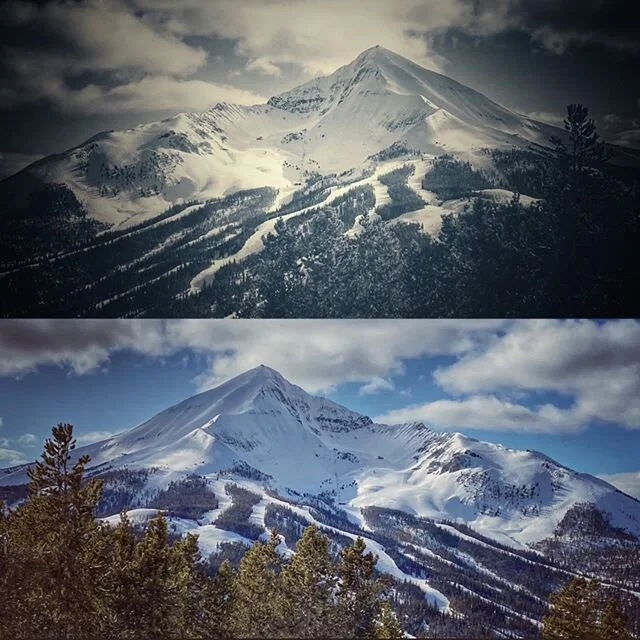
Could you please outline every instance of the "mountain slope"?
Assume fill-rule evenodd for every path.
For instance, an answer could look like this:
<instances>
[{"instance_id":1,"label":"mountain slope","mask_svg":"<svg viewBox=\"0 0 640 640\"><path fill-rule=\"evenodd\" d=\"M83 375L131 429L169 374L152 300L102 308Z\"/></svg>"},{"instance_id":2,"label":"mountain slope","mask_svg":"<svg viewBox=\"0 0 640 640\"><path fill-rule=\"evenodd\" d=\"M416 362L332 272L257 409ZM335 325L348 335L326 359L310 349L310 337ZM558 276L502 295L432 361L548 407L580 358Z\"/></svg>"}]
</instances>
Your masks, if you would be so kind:
<instances>
[{"instance_id":1,"label":"mountain slope","mask_svg":"<svg viewBox=\"0 0 640 640\"><path fill-rule=\"evenodd\" d=\"M490 630L496 636L536 637L546 612L549 594L580 573L597 577L623 599L633 619L640 617L640 575L635 567L640 549L640 502L589 475L576 473L538 452L513 450L453 433L438 433L419 423L383 425L322 397L313 396L263 365L167 409L131 429L106 440L76 449L75 455L90 454L89 475L104 479L104 493L98 515L113 526L125 508L132 523L143 524L159 510L164 510L172 533L197 533L201 552L218 566L226 558L236 562L249 545L275 527L281 537L279 552L290 557L303 528L313 523L330 539L334 551L359 536L378 558L378 568L390 576L398 613L406 612L407 631L415 635L470 636ZM0 471L0 497L12 503L25 497L26 466Z\"/></svg>"},{"instance_id":2,"label":"mountain slope","mask_svg":"<svg viewBox=\"0 0 640 640\"><path fill-rule=\"evenodd\" d=\"M192 473L207 475L249 468L268 486L283 496L323 495L352 513L361 522L360 510L372 506L399 510L419 517L464 522L491 538L520 547L551 536L557 524L576 503L592 503L597 509L610 514L612 524L640 537L640 503L600 479L565 468L539 452L510 450L499 445L477 441L457 433L438 433L419 423L383 425L321 397L312 396L263 365L170 408L126 432L76 451L91 455L94 470L157 468L171 477ZM24 480L24 467L0 473L0 485L18 484Z\"/></svg>"},{"instance_id":3,"label":"mountain slope","mask_svg":"<svg viewBox=\"0 0 640 640\"><path fill-rule=\"evenodd\" d=\"M161 213L173 203L189 200L204 200L246 189L269 186L285 192L315 173L327 174L365 166L370 156L399 143L419 152L437 155L447 151L468 156L483 147L525 147L531 144L545 145L554 129L501 107L478 92L440 74L428 70L382 47L373 47L329 76L318 78L272 98L265 105L245 106L219 103L204 113L188 113L123 131L105 132L66 152L41 160L0 184L0 194L10 211L28 207L31 200L45 184L64 184L91 217L106 224L132 225Z\"/></svg>"}]
</instances>

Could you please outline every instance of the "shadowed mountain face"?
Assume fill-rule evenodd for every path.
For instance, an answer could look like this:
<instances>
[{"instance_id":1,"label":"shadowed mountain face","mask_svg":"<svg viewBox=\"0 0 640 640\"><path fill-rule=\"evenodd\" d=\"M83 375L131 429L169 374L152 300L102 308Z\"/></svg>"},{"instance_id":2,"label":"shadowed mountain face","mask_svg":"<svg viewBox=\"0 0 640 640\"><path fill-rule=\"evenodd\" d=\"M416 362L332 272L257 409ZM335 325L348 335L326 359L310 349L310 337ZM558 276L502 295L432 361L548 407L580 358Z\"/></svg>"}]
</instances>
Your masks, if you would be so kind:
<instances>
[{"instance_id":1,"label":"shadowed mountain face","mask_svg":"<svg viewBox=\"0 0 640 640\"><path fill-rule=\"evenodd\" d=\"M459 433L438 433L419 423L383 425L321 397L311 396L270 368L261 366L170 408L119 436L78 449L77 454L89 453L94 471L121 469L135 470L157 468L172 475L194 473L201 475L218 474L239 467L255 469L269 486L283 495L324 495L355 510L373 506L397 509L412 515L466 522L487 535L510 544L526 545L550 536L557 524L575 504L590 503L610 515L612 526L621 527L634 535L640 534L640 503L599 479L567 469L539 452L513 450L469 438ZM25 480L24 467L0 474L1 484L18 484Z\"/></svg>"},{"instance_id":2,"label":"shadowed mountain face","mask_svg":"<svg viewBox=\"0 0 640 640\"><path fill-rule=\"evenodd\" d=\"M468 317L612 315L632 316L635 296L627 295L637 233L637 169L608 162L592 173L585 184L567 193L559 183L566 182L558 149L548 147L552 134L569 135L500 106L476 91L377 46L336 71L253 106L218 104L204 113L186 114L127 130L102 133L64 153L44 159L0 183L4 211L0 219L0 316L11 317ZM571 209L580 237L566 224Z\"/></svg>"},{"instance_id":3,"label":"shadowed mountain face","mask_svg":"<svg viewBox=\"0 0 640 640\"><path fill-rule=\"evenodd\" d=\"M395 145L434 155L451 152L471 157L482 148L506 148L548 144L553 128L515 113L495 103L478 92L381 47L373 47L329 76L318 78L270 99L265 105L247 106L220 103L204 113L184 113L160 122L139 125L131 130L104 132L73 149L39 161L0 184L0 193L9 210L24 208L45 184L63 184L94 220L111 225L134 224L157 215L178 201L205 200L245 189L271 187L286 193L314 174L338 173L367 166L369 157Z\"/></svg>"}]
</instances>

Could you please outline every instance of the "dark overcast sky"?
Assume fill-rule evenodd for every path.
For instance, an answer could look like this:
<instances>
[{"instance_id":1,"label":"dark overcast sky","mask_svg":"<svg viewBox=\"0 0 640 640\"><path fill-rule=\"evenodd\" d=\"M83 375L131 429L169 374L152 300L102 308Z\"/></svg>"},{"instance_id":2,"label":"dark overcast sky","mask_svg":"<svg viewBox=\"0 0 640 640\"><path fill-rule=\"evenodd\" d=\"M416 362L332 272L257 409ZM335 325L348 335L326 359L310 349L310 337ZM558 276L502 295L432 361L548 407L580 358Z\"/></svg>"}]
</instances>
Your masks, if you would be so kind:
<instances>
[{"instance_id":1,"label":"dark overcast sky","mask_svg":"<svg viewBox=\"0 0 640 640\"><path fill-rule=\"evenodd\" d=\"M640 30L627 0L382 0L87 0L3 1L0 10L0 175L6 175L41 155L64 150L105 129L121 128L183 112L203 110L218 101L254 103L348 62L365 49L378 43L473 87L506 106L556 124L561 121L566 104L576 101L588 105L607 141L640 147Z\"/></svg>"}]
</instances>

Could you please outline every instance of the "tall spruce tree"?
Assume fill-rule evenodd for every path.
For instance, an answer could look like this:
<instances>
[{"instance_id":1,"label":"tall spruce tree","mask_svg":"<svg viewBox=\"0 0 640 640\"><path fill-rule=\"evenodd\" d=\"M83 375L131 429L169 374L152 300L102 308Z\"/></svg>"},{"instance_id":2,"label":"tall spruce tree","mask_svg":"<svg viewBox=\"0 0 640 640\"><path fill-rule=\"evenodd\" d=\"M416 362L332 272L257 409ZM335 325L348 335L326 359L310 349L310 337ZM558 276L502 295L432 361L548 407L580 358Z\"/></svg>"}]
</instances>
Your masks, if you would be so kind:
<instances>
[{"instance_id":1,"label":"tall spruce tree","mask_svg":"<svg viewBox=\"0 0 640 640\"><path fill-rule=\"evenodd\" d=\"M231 614L232 634L237 637L246 638L279 637L284 627L282 600L279 577L282 561L276 549L281 541L274 530L266 543L256 542L242 558L235 584L233 603Z\"/></svg>"},{"instance_id":2,"label":"tall spruce tree","mask_svg":"<svg viewBox=\"0 0 640 640\"><path fill-rule=\"evenodd\" d=\"M564 128L568 135L568 145L558 136L552 136L550 140L554 146L556 154L561 163L567 167L570 171L579 172L595 166L605 158L605 150L604 143L599 138L594 120L588 117L589 113L588 108L580 104L568 104L567 109L567 117L563 120Z\"/></svg>"},{"instance_id":3,"label":"tall spruce tree","mask_svg":"<svg viewBox=\"0 0 640 640\"><path fill-rule=\"evenodd\" d=\"M615 232L616 224L612 224L611 214L618 215L619 188L602 171L606 157L604 145L599 141L594 121L588 117L588 109L580 104L569 104L564 125L568 135L568 145L557 135L551 138L555 153L547 166L542 210L550 214L551 226L549 233L554 238L550 272L547 283L550 288L548 295L555 315L592 315L594 308L590 299L597 300L606 293L605 284L617 286L618 277L611 280L611 271L616 265Z\"/></svg>"},{"instance_id":4,"label":"tall spruce tree","mask_svg":"<svg viewBox=\"0 0 640 640\"><path fill-rule=\"evenodd\" d=\"M132 619L135 620L137 637L150 640L161 637L176 637L180 634L179 616L180 595L176 587L170 548L168 544L168 532L166 519L160 514L147 523L142 539L136 546L133 562L133 574L137 585L135 598L133 603Z\"/></svg>"},{"instance_id":5,"label":"tall spruce tree","mask_svg":"<svg viewBox=\"0 0 640 640\"><path fill-rule=\"evenodd\" d=\"M337 569L329 551L329 539L319 532L316 526L312 525L305 529L301 537L296 544L296 553L289 563L284 567L281 576L283 595L283 610L286 621L285 635L293 637L302 638L333 637L341 635L336 627L336 610L334 600L337 583Z\"/></svg>"},{"instance_id":6,"label":"tall spruce tree","mask_svg":"<svg viewBox=\"0 0 640 640\"><path fill-rule=\"evenodd\" d=\"M137 541L136 530L127 515L126 511L122 511L118 525L111 533L111 538L109 564L103 580L107 593L107 630L115 637L125 640L135 637L136 629L136 609L139 605L138 584L135 559Z\"/></svg>"},{"instance_id":7,"label":"tall spruce tree","mask_svg":"<svg viewBox=\"0 0 640 640\"><path fill-rule=\"evenodd\" d=\"M232 611L234 604L234 594L236 573L228 561L224 559L215 576L206 582L202 603L204 636L210 638L216 638L220 640L228 640L233 637L232 616Z\"/></svg>"},{"instance_id":8,"label":"tall spruce tree","mask_svg":"<svg viewBox=\"0 0 640 640\"><path fill-rule=\"evenodd\" d=\"M597 597L598 585L596 581L590 581L583 578L575 578L558 591L552 594L549 600L552 609L543 621L543 640L600 640L598 628L598 608Z\"/></svg>"},{"instance_id":9,"label":"tall spruce tree","mask_svg":"<svg viewBox=\"0 0 640 640\"><path fill-rule=\"evenodd\" d=\"M104 536L95 518L95 510L102 491L101 482L96 480L85 482L82 476L89 457L83 456L72 463L75 442L70 424L60 424L52 429L52 438L46 442L42 460L29 469L29 499L10 515L4 542L6 555L9 560L6 598L12 602L11 610L1 623L3 632L8 629L14 638L46 637L51 638L72 638L84 634L99 636L103 620L103 592L100 580L105 570Z\"/></svg>"},{"instance_id":10,"label":"tall spruce tree","mask_svg":"<svg viewBox=\"0 0 640 640\"><path fill-rule=\"evenodd\" d=\"M360 536L351 545L340 551L340 561L338 571L340 581L338 591L338 604L341 626L340 633L341 637L370 638L374 636L376 626L375 622L380 613L381 600L386 588L386 580L381 576L376 576L375 569L378 558L370 552L366 553L366 545Z\"/></svg>"}]
</instances>

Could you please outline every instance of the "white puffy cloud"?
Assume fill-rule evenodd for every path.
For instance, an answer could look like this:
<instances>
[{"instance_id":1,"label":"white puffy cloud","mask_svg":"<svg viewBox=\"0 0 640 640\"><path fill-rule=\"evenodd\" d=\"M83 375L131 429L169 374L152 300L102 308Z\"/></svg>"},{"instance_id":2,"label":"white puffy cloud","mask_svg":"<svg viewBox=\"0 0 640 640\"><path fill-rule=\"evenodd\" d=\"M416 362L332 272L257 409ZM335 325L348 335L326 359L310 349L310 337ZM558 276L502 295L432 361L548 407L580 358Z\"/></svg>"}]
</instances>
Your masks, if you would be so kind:
<instances>
[{"instance_id":1,"label":"white puffy cloud","mask_svg":"<svg viewBox=\"0 0 640 640\"><path fill-rule=\"evenodd\" d=\"M608 482L624 492L640 500L640 471L629 472L614 474L602 474L598 475L599 478Z\"/></svg>"},{"instance_id":2,"label":"white puffy cloud","mask_svg":"<svg viewBox=\"0 0 640 640\"><path fill-rule=\"evenodd\" d=\"M3 320L0 324L0 375L23 375L45 365L67 367L77 375L94 371L107 362L111 353L119 349L130 349L150 355L163 355L170 352L170 348L164 341L162 333L156 321L98 320Z\"/></svg>"},{"instance_id":3,"label":"white puffy cloud","mask_svg":"<svg viewBox=\"0 0 640 640\"><path fill-rule=\"evenodd\" d=\"M385 378L377 377L373 378L361 387L359 391L360 395L371 395L376 394L382 391L390 391L395 388L393 382Z\"/></svg>"},{"instance_id":4,"label":"white puffy cloud","mask_svg":"<svg viewBox=\"0 0 640 640\"><path fill-rule=\"evenodd\" d=\"M29 433L23 433L18 439L18 443L23 446L32 446L36 444L38 440L37 436L33 434Z\"/></svg>"},{"instance_id":5,"label":"white puffy cloud","mask_svg":"<svg viewBox=\"0 0 640 640\"><path fill-rule=\"evenodd\" d=\"M16 45L4 51L15 65L22 65L26 71L40 62L69 74L84 71L139 71L175 75L190 75L205 63L207 55L204 49L190 46L160 25L147 23L134 14L129 3L122 0L86 0L81 3L65 0L57 2L33 3L10 0L2 4L0 11L5 27L32 35L42 34L48 37L43 47L25 50Z\"/></svg>"},{"instance_id":6,"label":"white puffy cloud","mask_svg":"<svg viewBox=\"0 0 640 640\"><path fill-rule=\"evenodd\" d=\"M249 61L245 67L247 71L255 71L267 76L280 76L282 72L280 68L275 64L264 58L257 58Z\"/></svg>"},{"instance_id":7,"label":"white puffy cloud","mask_svg":"<svg viewBox=\"0 0 640 640\"><path fill-rule=\"evenodd\" d=\"M23 464L28 462L28 460L22 452L13 449L5 448L0 447L0 467L9 467L18 465Z\"/></svg>"},{"instance_id":8,"label":"white puffy cloud","mask_svg":"<svg viewBox=\"0 0 640 640\"><path fill-rule=\"evenodd\" d=\"M150 18L170 26L176 34L214 35L236 41L236 52L250 59L254 70L260 70L268 75L275 75L278 65L285 63L301 65L309 75L326 74L349 62L365 49L379 44L435 69L442 68L442 58L430 49L424 35L424 27L434 30L456 23L467 9L456 2L444 3L439 1L409 0L326 0L322 2L307 0L220 0L214 2L202 2L198 0L136 0L136 6L149 12ZM427 4L427 10L418 15L418 9Z\"/></svg>"},{"instance_id":9,"label":"white puffy cloud","mask_svg":"<svg viewBox=\"0 0 640 640\"><path fill-rule=\"evenodd\" d=\"M619 423L628 428L640 428L640 322L633 320L622 320L599 323L585 320L524 321L513 325L510 331L483 350L468 354L452 365L435 372L435 380L446 390L452 393L471 394L511 389L527 391L542 390L558 392L574 399L571 409L571 418L582 423L597 419Z\"/></svg>"},{"instance_id":10,"label":"white puffy cloud","mask_svg":"<svg viewBox=\"0 0 640 640\"><path fill-rule=\"evenodd\" d=\"M168 355L184 348L189 348L209 356L210 365L198 380L200 388L208 388L260 364L270 365L290 379L311 391L327 389L344 382L370 383L402 372L404 360L428 354L463 354L492 337L493 331L504 325L504 321L430 321L270 320L245 321L205 320L158 321L154 320L7 320L0 323L0 375L22 375L43 365L67 367L76 374L89 373L104 365L114 352L124 350L155 356Z\"/></svg>"},{"instance_id":11,"label":"white puffy cloud","mask_svg":"<svg viewBox=\"0 0 640 640\"><path fill-rule=\"evenodd\" d=\"M446 63L430 46L430 36L450 29L456 29L480 37L515 31L522 31L547 50L562 53L575 44L596 43L613 49L638 50L637 29L630 28L620 0L604 3L599 0L560 0L556 2L541 2L537 0L356 0L326 0L322 3L311 0L220 0L211 3L200 0L134 0L136 6L146 12L148 20L155 21L179 35L191 34L212 35L235 40L237 52L259 62L256 67L271 76L281 63L300 64L310 74L329 73L354 58L364 49L380 44L433 69L442 69Z\"/></svg>"},{"instance_id":12,"label":"white puffy cloud","mask_svg":"<svg viewBox=\"0 0 640 640\"><path fill-rule=\"evenodd\" d=\"M441 387L443 397L433 402L399 408L379 417L387 422L420 420L443 429L496 429L558 433L576 432L599 420L634 429L640 427L640 322L632 320L599 322L583 320L482 321L474 320L253 320L243 321L207 320L6 320L0 323L0 375L21 375L45 365L60 366L80 375L105 367L113 353L124 350L161 358L188 349L203 355L207 364L196 381L201 389L209 388L262 363L272 367L310 392L323 392L347 382L360 384L361 395L402 387L397 380L405 371L406 361L426 356L447 355L455 361L434 371L433 382ZM541 403L535 400L539 393L550 392ZM562 403L554 404L555 393L565 397Z\"/></svg>"},{"instance_id":13,"label":"white puffy cloud","mask_svg":"<svg viewBox=\"0 0 640 640\"><path fill-rule=\"evenodd\" d=\"M149 76L139 80L107 89L94 85L88 85L80 90L62 92L54 99L68 111L81 111L85 113L105 113L144 112L151 108L155 110L196 111L203 111L210 108L218 102L226 102L246 104L255 104L265 102L267 98L256 93L231 86L194 79L182 79L165 76Z\"/></svg>"},{"instance_id":14,"label":"white puffy cloud","mask_svg":"<svg viewBox=\"0 0 640 640\"><path fill-rule=\"evenodd\" d=\"M580 427L571 414L548 404L533 409L521 404L517 404L488 395L476 395L460 400L444 399L394 410L376 417L376 421L392 424L407 422L423 422L440 430L485 429L524 432L564 433L577 431Z\"/></svg>"},{"instance_id":15,"label":"white puffy cloud","mask_svg":"<svg viewBox=\"0 0 640 640\"><path fill-rule=\"evenodd\" d=\"M125 0L90 0L80 3L67 0L35 4L11 0L0 5L0 21L11 36L0 53L0 69L6 78L0 91L0 108L12 108L24 102L46 99L61 110L88 113L117 113L171 110L204 110L219 101L247 103L261 102L265 99L249 91L190 77L204 66L207 60L207 53L202 47L190 45L159 21L153 21L134 11L131 4ZM84 75L87 79L83 84L73 80Z\"/></svg>"},{"instance_id":16,"label":"white puffy cloud","mask_svg":"<svg viewBox=\"0 0 640 640\"><path fill-rule=\"evenodd\" d=\"M565 116L561 114L544 111L535 111L524 114L537 121L546 123L555 126L562 126Z\"/></svg>"},{"instance_id":17,"label":"white puffy cloud","mask_svg":"<svg viewBox=\"0 0 640 640\"><path fill-rule=\"evenodd\" d=\"M75 435L77 442L81 445L85 445L89 444L103 440L109 439L117 434L117 432L111 431L102 431L92 431Z\"/></svg>"},{"instance_id":18,"label":"white puffy cloud","mask_svg":"<svg viewBox=\"0 0 640 640\"><path fill-rule=\"evenodd\" d=\"M199 378L201 388L210 387L260 364L266 364L281 372L284 376L311 391L325 390L344 382L368 382L403 372L403 360L430 354L458 354L466 352L488 337L487 330L502 326L504 321L451 321L317 320L266 320L233 322L217 321L184 320L166 325L173 344L182 344L211 353L214 349L221 354L212 360L210 369Z\"/></svg>"}]
</instances>

